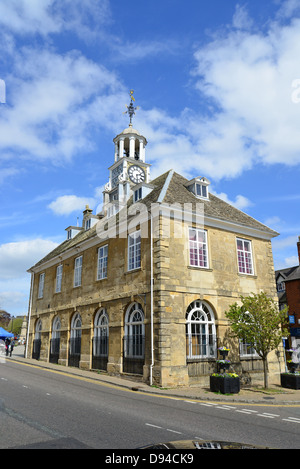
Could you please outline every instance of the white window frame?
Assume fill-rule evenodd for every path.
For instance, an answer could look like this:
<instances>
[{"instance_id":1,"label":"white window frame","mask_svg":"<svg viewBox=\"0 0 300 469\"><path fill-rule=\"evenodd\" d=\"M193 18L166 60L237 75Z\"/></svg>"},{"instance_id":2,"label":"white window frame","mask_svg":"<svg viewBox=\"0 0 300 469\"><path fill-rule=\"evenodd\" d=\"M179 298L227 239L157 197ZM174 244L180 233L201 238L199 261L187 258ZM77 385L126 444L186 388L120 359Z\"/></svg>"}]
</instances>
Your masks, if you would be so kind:
<instances>
[{"instance_id":1,"label":"white window frame","mask_svg":"<svg viewBox=\"0 0 300 469\"><path fill-rule=\"evenodd\" d=\"M280 292L285 291L285 282L283 281L279 282L277 284L277 291Z\"/></svg>"},{"instance_id":2,"label":"white window frame","mask_svg":"<svg viewBox=\"0 0 300 469\"><path fill-rule=\"evenodd\" d=\"M75 258L74 267L74 287L78 287L81 286L82 274L82 257L83 257L82 255Z\"/></svg>"},{"instance_id":3,"label":"white window frame","mask_svg":"<svg viewBox=\"0 0 300 469\"><path fill-rule=\"evenodd\" d=\"M217 345L216 335L215 317L211 307L205 302L200 300L196 300L191 303L187 309L186 316L186 335L187 359L199 359L216 358L217 352L216 343Z\"/></svg>"},{"instance_id":4,"label":"white window frame","mask_svg":"<svg viewBox=\"0 0 300 469\"><path fill-rule=\"evenodd\" d=\"M145 315L142 307L140 303L134 302L128 308L126 312L125 319L125 343L124 356L128 358L137 358L142 359L145 355L145 341L144 343L145 335L145 323L144 325Z\"/></svg>"},{"instance_id":5,"label":"white window frame","mask_svg":"<svg viewBox=\"0 0 300 469\"><path fill-rule=\"evenodd\" d=\"M63 265L61 264L57 266L56 271L56 286L55 291L56 293L60 293L61 292L62 280Z\"/></svg>"},{"instance_id":6,"label":"white window frame","mask_svg":"<svg viewBox=\"0 0 300 469\"><path fill-rule=\"evenodd\" d=\"M252 242L249 240L242 238L237 237L236 240L237 257L238 269L239 274L250 275L254 275L253 255L252 250ZM249 266L249 264L251 268L251 272L247 272L247 261ZM245 249L245 244L248 243L250 248L249 250ZM238 244L240 242L242 242L242 249L239 249ZM248 268L249 271L249 267Z\"/></svg>"},{"instance_id":7,"label":"white window frame","mask_svg":"<svg viewBox=\"0 0 300 469\"><path fill-rule=\"evenodd\" d=\"M95 316L94 325L94 331L93 352L94 356L100 356L104 357L108 356L108 352L109 330L109 320L107 312L105 308L100 308Z\"/></svg>"},{"instance_id":8,"label":"white window frame","mask_svg":"<svg viewBox=\"0 0 300 469\"><path fill-rule=\"evenodd\" d=\"M259 356L254 347L252 346L254 345L249 344L243 339L239 339L239 349L240 357L243 358L259 358Z\"/></svg>"},{"instance_id":9,"label":"white window frame","mask_svg":"<svg viewBox=\"0 0 300 469\"><path fill-rule=\"evenodd\" d=\"M61 325L61 321L59 316L56 316L53 321L52 326L52 339L59 339L60 337Z\"/></svg>"},{"instance_id":10,"label":"white window frame","mask_svg":"<svg viewBox=\"0 0 300 469\"><path fill-rule=\"evenodd\" d=\"M204 199L208 199L208 189L207 185L199 182L196 182L195 185L195 194L196 196Z\"/></svg>"},{"instance_id":11,"label":"white window frame","mask_svg":"<svg viewBox=\"0 0 300 469\"><path fill-rule=\"evenodd\" d=\"M45 273L41 273L39 277L39 281L38 296L39 300L41 298L43 298L44 291L44 287Z\"/></svg>"},{"instance_id":12,"label":"white window frame","mask_svg":"<svg viewBox=\"0 0 300 469\"><path fill-rule=\"evenodd\" d=\"M142 231L138 230L128 235L128 271L134 270L140 268L141 266L141 232Z\"/></svg>"},{"instance_id":13,"label":"white window frame","mask_svg":"<svg viewBox=\"0 0 300 469\"><path fill-rule=\"evenodd\" d=\"M207 237L207 230L189 227L188 235L189 243L189 264L191 267L204 268L209 268L208 248ZM196 234L196 241L190 239L191 233L193 230ZM200 240L200 235L203 236L204 234L204 241ZM194 251L193 254L193 260L192 257L192 251ZM203 258L203 263L200 259Z\"/></svg>"},{"instance_id":14,"label":"white window frame","mask_svg":"<svg viewBox=\"0 0 300 469\"><path fill-rule=\"evenodd\" d=\"M99 280L107 278L107 274L108 256L108 244L105 245L98 248L97 272L97 280Z\"/></svg>"}]
</instances>

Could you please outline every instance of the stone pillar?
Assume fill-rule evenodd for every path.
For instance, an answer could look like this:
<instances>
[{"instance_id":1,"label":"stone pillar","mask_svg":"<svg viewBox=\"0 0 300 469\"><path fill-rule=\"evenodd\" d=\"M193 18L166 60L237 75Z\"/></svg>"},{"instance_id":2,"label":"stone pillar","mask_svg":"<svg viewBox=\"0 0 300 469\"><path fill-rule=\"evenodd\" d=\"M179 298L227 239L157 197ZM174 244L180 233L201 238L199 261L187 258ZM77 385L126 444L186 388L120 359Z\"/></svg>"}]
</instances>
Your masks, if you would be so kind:
<instances>
[{"instance_id":1,"label":"stone pillar","mask_svg":"<svg viewBox=\"0 0 300 469\"><path fill-rule=\"evenodd\" d=\"M130 158L134 158L135 154L135 137L130 137L129 144L129 154Z\"/></svg>"},{"instance_id":2,"label":"stone pillar","mask_svg":"<svg viewBox=\"0 0 300 469\"><path fill-rule=\"evenodd\" d=\"M123 157L124 151L124 138L120 138L119 143L119 159Z\"/></svg>"},{"instance_id":3,"label":"stone pillar","mask_svg":"<svg viewBox=\"0 0 300 469\"><path fill-rule=\"evenodd\" d=\"M141 161L145 162L145 149L143 144L143 140L141 138L139 141L139 157Z\"/></svg>"}]
</instances>

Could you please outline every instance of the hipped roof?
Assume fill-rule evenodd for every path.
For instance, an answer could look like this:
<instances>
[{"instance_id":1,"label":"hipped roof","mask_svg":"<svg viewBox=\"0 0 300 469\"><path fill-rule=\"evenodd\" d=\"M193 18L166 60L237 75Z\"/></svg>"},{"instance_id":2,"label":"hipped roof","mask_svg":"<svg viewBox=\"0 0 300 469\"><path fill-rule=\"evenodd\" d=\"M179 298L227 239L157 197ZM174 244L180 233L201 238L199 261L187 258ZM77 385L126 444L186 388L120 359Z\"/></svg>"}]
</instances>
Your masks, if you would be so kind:
<instances>
[{"instance_id":1,"label":"hipped roof","mask_svg":"<svg viewBox=\"0 0 300 469\"><path fill-rule=\"evenodd\" d=\"M194 208L199 201L204 204L204 225L206 219L210 218L216 220L229 222L244 227L248 227L263 233L271 238L277 236L278 233L214 195L209 193L209 200L201 199L200 201L186 186L188 180L174 171L170 170L153 180L151 184L155 188L140 202L144 203L149 210L152 203L173 204L192 204ZM97 236L96 224L90 229L79 233L73 238L65 241L58 246L32 267L30 270L58 256L75 247L90 238ZM133 203L132 196L127 203L128 206Z\"/></svg>"}]
</instances>

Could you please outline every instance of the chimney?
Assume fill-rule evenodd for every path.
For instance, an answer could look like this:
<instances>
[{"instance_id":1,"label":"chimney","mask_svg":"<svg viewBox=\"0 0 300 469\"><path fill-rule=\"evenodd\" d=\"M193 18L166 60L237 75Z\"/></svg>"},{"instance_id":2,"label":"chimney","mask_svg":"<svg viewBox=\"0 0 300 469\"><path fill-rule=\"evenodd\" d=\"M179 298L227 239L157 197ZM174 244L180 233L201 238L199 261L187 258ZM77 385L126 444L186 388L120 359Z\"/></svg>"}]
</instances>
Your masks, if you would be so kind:
<instances>
[{"instance_id":1,"label":"chimney","mask_svg":"<svg viewBox=\"0 0 300 469\"><path fill-rule=\"evenodd\" d=\"M299 264L300 266L300 237L299 235L297 244L298 252Z\"/></svg>"}]
</instances>

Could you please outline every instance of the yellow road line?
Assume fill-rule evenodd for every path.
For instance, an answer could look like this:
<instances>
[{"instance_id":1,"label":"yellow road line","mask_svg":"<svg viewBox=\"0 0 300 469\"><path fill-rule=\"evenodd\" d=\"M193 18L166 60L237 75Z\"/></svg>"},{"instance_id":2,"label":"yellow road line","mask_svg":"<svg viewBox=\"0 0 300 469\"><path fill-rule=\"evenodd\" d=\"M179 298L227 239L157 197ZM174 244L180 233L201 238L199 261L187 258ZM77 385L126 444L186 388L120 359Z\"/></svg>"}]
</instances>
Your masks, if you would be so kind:
<instances>
[{"instance_id":1,"label":"yellow road line","mask_svg":"<svg viewBox=\"0 0 300 469\"><path fill-rule=\"evenodd\" d=\"M162 398L166 399L188 401L186 402L202 403L206 403L214 405L226 405L243 406L274 407L283 407L283 404L269 403L242 402L232 401L214 401L210 399L206 400L176 396L170 396L157 393L154 393L129 389L127 387L105 382L100 380L90 378L76 375L58 370L53 370L49 368L45 368L40 366L22 362L17 360L13 361L13 360L9 363L17 363L26 366L53 373L83 381L96 384L107 387L124 391L136 394ZM284 407L293 408L299 408L300 404L284 404Z\"/></svg>"}]
</instances>

